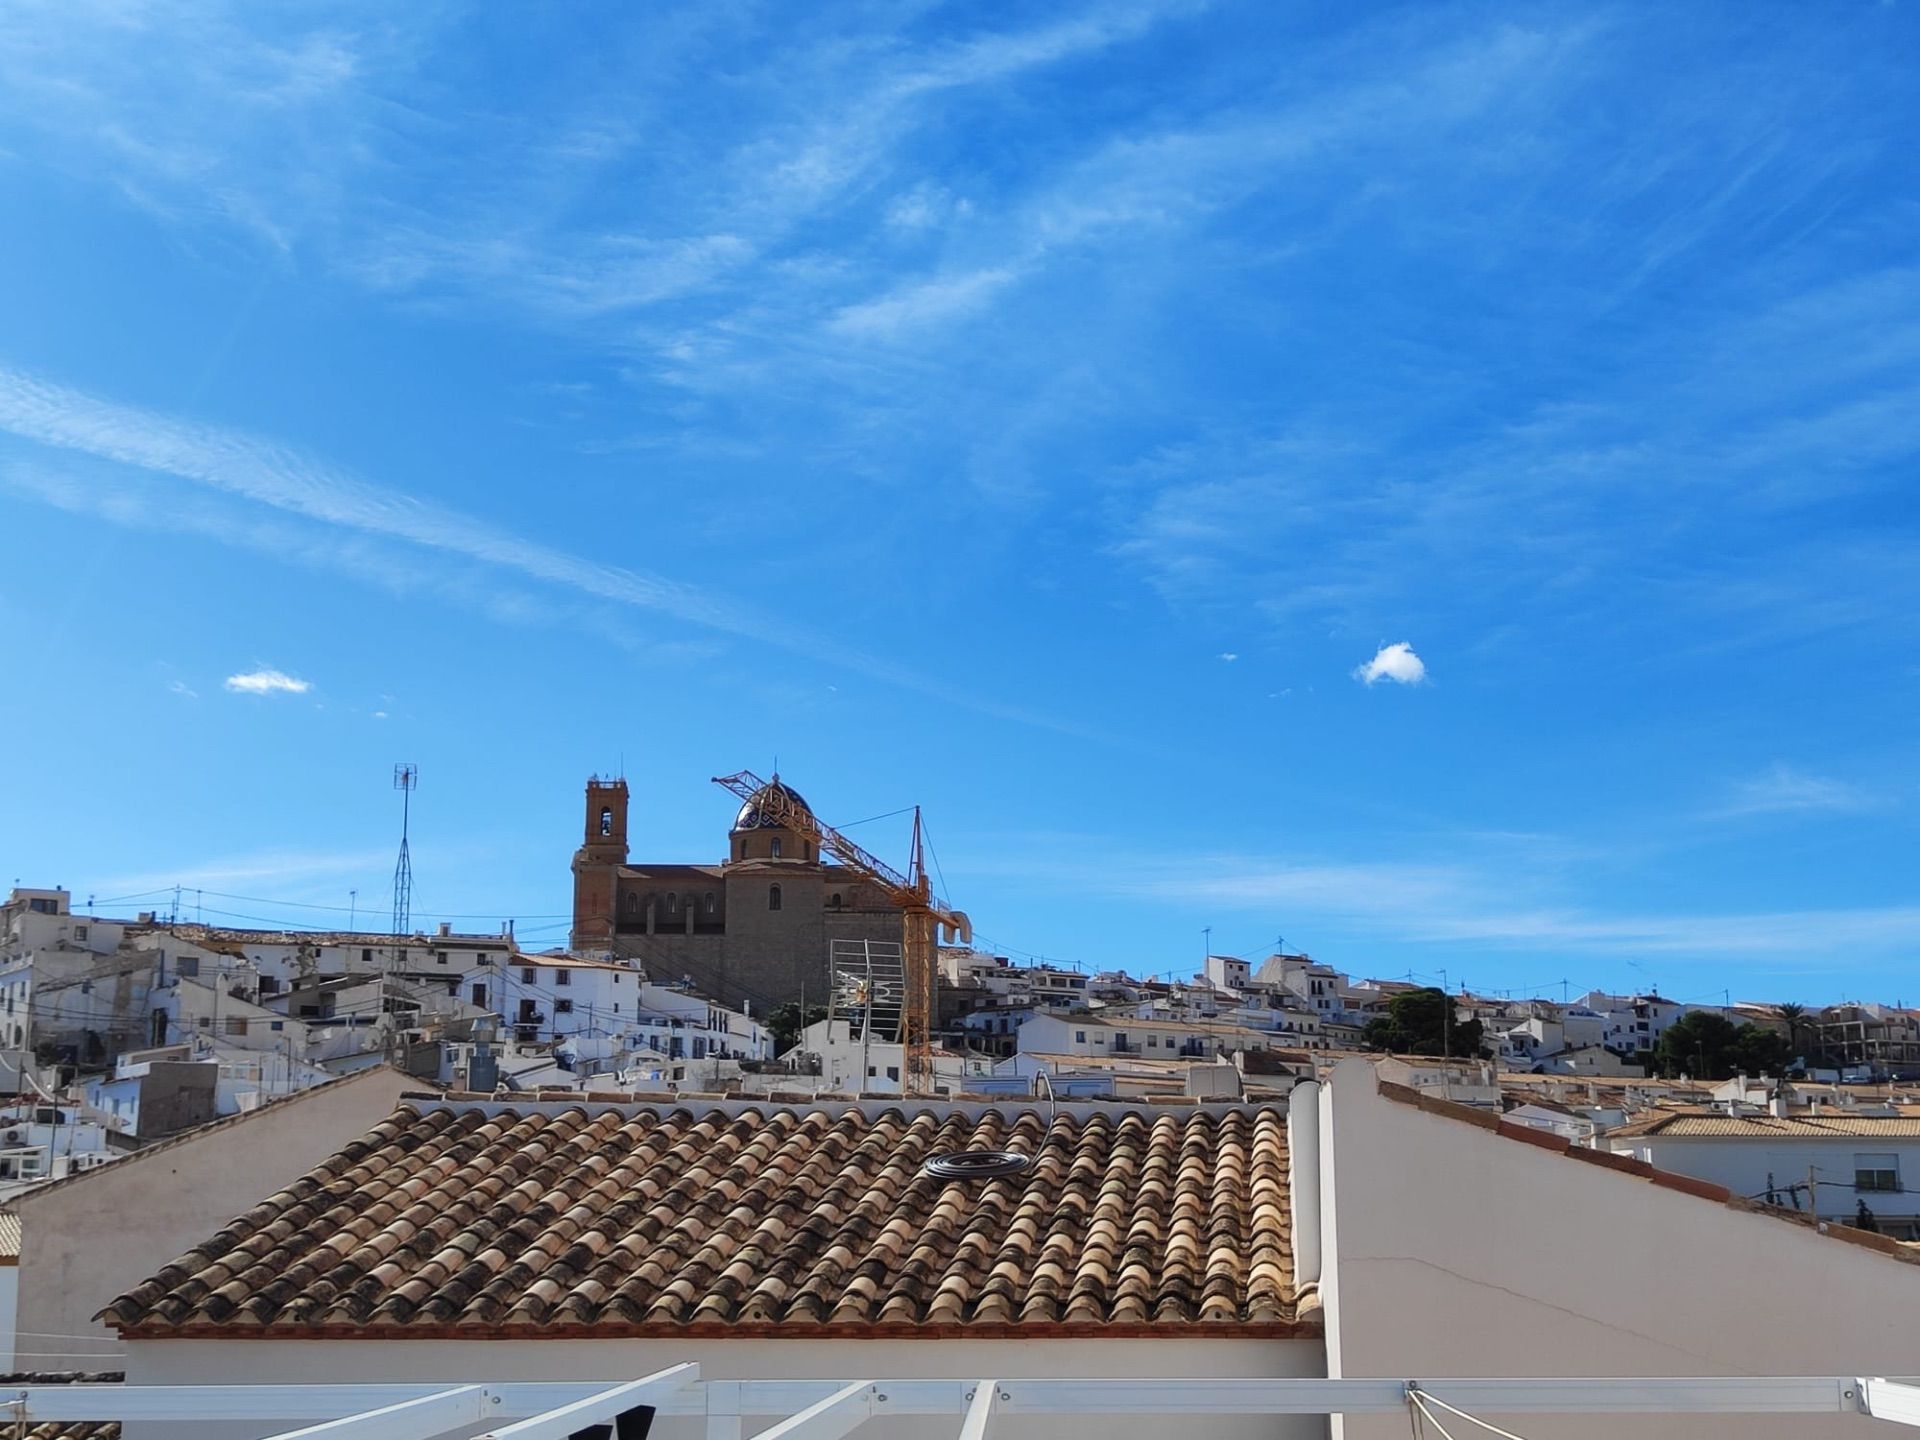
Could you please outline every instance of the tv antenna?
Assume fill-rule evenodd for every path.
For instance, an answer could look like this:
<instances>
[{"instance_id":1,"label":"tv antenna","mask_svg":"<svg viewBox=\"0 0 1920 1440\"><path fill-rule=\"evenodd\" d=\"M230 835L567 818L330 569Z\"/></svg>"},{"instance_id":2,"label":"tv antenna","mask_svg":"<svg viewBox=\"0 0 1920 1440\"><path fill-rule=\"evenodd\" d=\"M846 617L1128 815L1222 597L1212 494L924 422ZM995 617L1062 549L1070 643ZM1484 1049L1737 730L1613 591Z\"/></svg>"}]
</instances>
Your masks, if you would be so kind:
<instances>
[{"instance_id":1,"label":"tv antenna","mask_svg":"<svg viewBox=\"0 0 1920 1440\"><path fill-rule=\"evenodd\" d=\"M393 771L393 787L403 793L403 829L393 881L393 900L392 933L397 937L405 936L410 930L410 905L412 878L409 848L410 795L417 786L417 765L410 763L397 763Z\"/></svg>"}]
</instances>

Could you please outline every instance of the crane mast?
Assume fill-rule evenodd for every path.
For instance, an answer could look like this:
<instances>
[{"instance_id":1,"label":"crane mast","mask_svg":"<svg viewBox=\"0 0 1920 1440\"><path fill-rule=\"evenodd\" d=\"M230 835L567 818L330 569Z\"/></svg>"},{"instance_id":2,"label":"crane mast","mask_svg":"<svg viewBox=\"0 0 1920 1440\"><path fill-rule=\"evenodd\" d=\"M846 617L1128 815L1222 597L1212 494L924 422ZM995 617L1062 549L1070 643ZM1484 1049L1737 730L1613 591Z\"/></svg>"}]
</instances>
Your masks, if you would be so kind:
<instances>
[{"instance_id":1,"label":"crane mast","mask_svg":"<svg viewBox=\"0 0 1920 1440\"><path fill-rule=\"evenodd\" d=\"M905 989L901 1028L908 1089L927 1094L932 1088L932 1032L935 1015L937 945L941 931L965 944L972 939L971 923L965 913L934 902L924 862L924 840L919 809L915 808L909 874L902 874L814 816L804 805L795 804L784 787L773 785L749 770L712 779L743 801L751 801L775 824L812 838L823 854L882 892L902 912Z\"/></svg>"}]
</instances>

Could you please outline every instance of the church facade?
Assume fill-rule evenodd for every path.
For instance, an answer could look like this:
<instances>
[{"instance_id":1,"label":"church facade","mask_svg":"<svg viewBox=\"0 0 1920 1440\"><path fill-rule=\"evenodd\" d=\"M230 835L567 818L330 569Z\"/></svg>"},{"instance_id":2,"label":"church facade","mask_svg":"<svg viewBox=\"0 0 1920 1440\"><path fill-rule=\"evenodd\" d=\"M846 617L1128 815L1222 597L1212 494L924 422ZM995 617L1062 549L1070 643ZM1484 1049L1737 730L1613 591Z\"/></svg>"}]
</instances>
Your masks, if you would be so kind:
<instances>
[{"instance_id":1,"label":"church facade","mask_svg":"<svg viewBox=\"0 0 1920 1440\"><path fill-rule=\"evenodd\" d=\"M739 807L728 834L728 859L716 864L632 862L628 842L629 790L625 779L587 781L584 838L573 859L574 905L570 946L574 952L639 962L656 982L688 981L700 991L727 1005L761 1014L787 1001L825 1002L829 987L828 954L833 940L873 940L899 946L903 938L901 913L884 893L822 857L809 835L777 822L755 795ZM812 813L804 800L775 776L767 788L779 786L786 803Z\"/></svg>"}]
</instances>

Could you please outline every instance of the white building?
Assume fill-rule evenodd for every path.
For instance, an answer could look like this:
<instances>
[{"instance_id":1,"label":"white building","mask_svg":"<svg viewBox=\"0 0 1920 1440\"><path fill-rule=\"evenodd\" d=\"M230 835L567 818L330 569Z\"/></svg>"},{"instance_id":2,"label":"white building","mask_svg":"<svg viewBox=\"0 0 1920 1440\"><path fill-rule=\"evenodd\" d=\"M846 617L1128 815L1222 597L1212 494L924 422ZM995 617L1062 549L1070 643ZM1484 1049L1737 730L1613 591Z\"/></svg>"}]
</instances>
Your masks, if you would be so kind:
<instances>
[{"instance_id":1,"label":"white building","mask_svg":"<svg viewBox=\"0 0 1920 1440\"><path fill-rule=\"evenodd\" d=\"M1851 1225L1865 1206L1882 1233L1903 1239L1920 1239L1920 1111L1899 1115L1864 1115L1829 1111L1814 1115L1731 1115L1699 1112L1665 1113L1634 1120L1611 1130L1597 1142L1611 1152L1723 1186L1738 1197L1805 1211L1813 1194L1812 1214L1819 1220Z\"/></svg>"},{"instance_id":2,"label":"white building","mask_svg":"<svg viewBox=\"0 0 1920 1440\"><path fill-rule=\"evenodd\" d=\"M1018 1051L1063 1055L1138 1055L1148 1059L1192 1059L1231 1055L1242 1051L1280 1048L1282 1041L1275 1032L1199 1019L1180 1021L1082 1015L1060 1016L1040 1015L1018 1027Z\"/></svg>"},{"instance_id":3,"label":"white building","mask_svg":"<svg viewBox=\"0 0 1920 1440\"><path fill-rule=\"evenodd\" d=\"M903 1093L903 1076L906 1072L905 1046L866 1037L845 1017L828 1017L803 1029L797 1051L819 1060L819 1073L824 1089L841 1093L898 1095Z\"/></svg>"},{"instance_id":4,"label":"white building","mask_svg":"<svg viewBox=\"0 0 1920 1440\"><path fill-rule=\"evenodd\" d=\"M0 1106L0 1203L9 1202L27 1190L113 1162L119 1152L110 1147L108 1126L75 1102L22 1099Z\"/></svg>"}]
</instances>

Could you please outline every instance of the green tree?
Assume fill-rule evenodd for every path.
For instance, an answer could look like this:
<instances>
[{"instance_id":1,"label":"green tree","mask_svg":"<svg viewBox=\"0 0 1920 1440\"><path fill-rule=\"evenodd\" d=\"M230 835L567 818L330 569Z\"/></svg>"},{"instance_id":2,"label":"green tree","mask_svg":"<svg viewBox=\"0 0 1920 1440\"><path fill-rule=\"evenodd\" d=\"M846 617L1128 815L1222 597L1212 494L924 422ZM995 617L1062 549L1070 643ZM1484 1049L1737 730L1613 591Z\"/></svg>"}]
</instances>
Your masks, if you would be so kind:
<instances>
[{"instance_id":1,"label":"green tree","mask_svg":"<svg viewBox=\"0 0 1920 1440\"><path fill-rule=\"evenodd\" d=\"M1455 1016L1452 998L1436 987L1427 987L1402 993L1390 1000L1387 1015L1370 1020L1362 1031L1363 1043L1369 1048L1403 1054L1473 1058L1481 1055L1482 1027L1478 1020L1461 1021Z\"/></svg>"},{"instance_id":2,"label":"green tree","mask_svg":"<svg viewBox=\"0 0 1920 1440\"><path fill-rule=\"evenodd\" d=\"M1738 1070L1751 1074L1781 1074L1792 1057L1788 1042L1776 1034L1749 1023L1737 1026L1723 1015L1703 1009L1685 1014L1662 1034L1652 1056L1656 1072L1668 1077L1685 1074L1697 1079L1727 1079Z\"/></svg>"},{"instance_id":3,"label":"green tree","mask_svg":"<svg viewBox=\"0 0 1920 1440\"><path fill-rule=\"evenodd\" d=\"M775 1039L775 1055L782 1055L797 1044L805 1027L826 1018L828 1012L824 1006L812 1005L806 1007L804 1014L798 1002L788 1002L773 1009L767 1016L765 1022Z\"/></svg>"},{"instance_id":4,"label":"green tree","mask_svg":"<svg viewBox=\"0 0 1920 1440\"><path fill-rule=\"evenodd\" d=\"M1752 1075L1784 1076L1797 1054L1786 1038L1773 1031L1747 1022L1738 1028L1728 1056L1735 1070Z\"/></svg>"}]
</instances>

